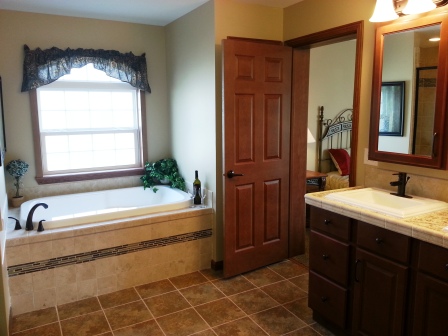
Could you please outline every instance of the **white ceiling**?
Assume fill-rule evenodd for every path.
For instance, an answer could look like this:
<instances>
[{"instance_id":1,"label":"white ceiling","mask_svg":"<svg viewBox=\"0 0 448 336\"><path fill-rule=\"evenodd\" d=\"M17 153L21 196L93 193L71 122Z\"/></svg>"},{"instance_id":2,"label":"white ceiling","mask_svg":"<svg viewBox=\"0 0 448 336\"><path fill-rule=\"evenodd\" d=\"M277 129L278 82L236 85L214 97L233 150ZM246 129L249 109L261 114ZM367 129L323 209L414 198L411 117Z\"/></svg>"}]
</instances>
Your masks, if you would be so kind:
<instances>
[{"instance_id":1,"label":"white ceiling","mask_svg":"<svg viewBox=\"0 0 448 336\"><path fill-rule=\"evenodd\" d=\"M146 24L164 26L209 1L210 0L0 0L0 9L38 13L90 18ZM304 0L237 0L237 1L274 7L284 8Z\"/></svg>"}]
</instances>

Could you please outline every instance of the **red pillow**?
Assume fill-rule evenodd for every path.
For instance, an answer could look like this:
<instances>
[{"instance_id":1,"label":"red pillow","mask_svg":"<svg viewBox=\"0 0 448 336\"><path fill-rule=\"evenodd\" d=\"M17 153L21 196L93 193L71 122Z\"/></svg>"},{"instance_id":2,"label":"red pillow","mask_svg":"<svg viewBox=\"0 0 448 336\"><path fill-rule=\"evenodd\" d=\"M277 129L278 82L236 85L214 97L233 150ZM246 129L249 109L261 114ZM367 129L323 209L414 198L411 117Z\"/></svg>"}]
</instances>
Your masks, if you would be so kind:
<instances>
[{"instance_id":1,"label":"red pillow","mask_svg":"<svg viewBox=\"0 0 448 336\"><path fill-rule=\"evenodd\" d=\"M328 151L333 162L341 176L349 175L350 173L350 156L346 149L329 149Z\"/></svg>"}]
</instances>

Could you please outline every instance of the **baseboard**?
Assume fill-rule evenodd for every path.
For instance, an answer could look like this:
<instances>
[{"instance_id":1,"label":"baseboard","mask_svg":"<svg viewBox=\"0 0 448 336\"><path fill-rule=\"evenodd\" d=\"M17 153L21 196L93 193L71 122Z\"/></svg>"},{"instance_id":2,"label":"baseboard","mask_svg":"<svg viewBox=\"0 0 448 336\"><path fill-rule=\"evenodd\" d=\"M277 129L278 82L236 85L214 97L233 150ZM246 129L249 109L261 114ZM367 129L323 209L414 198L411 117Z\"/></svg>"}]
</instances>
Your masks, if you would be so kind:
<instances>
[{"instance_id":1,"label":"baseboard","mask_svg":"<svg viewBox=\"0 0 448 336\"><path fill-rule=\"evenodd\" d=\"M223 261L217 261L211 260L211 269L215 271L222 270L223 268Z\"/></svg>"}]
</instances>

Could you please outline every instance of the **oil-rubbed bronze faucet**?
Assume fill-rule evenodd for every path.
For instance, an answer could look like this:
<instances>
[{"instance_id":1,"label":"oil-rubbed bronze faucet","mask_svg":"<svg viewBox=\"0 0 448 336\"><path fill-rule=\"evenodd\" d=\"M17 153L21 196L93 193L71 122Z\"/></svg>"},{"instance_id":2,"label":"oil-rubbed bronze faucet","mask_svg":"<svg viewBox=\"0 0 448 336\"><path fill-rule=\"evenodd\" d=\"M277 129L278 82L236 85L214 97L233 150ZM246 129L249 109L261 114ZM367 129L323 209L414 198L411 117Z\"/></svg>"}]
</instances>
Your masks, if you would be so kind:
<instances>
[{"instance_id":1,"label":"oil-rubbed bronze faucet","mask_svg":"<svg viewBox=\"0 0 448 336\"><path fill-rule=\"evenodd\" d=\"M407 174L403 172L399 172L392 175L398 175L398 181L394 181L390 182L390 185L393 186L397 186L398 188L397 193L392 193L390 194L395 195L401 197L412 198L411 196L407 196L405 193L405 191L406 185L410 178Z\"/></svg>"},{"instance_id":2,"label":"oil-rubbed bronze faucet","mask_svg":"<svg viewBox=\"0 0 448 336\"><path fill-rule=\"evenodd\" d=\"M26 230L29 231L33 230L34 228L33 222L32 219L34 212L35 211L37 207L42 206L46 209L48 208L48 205L45 203L36 203L31 209L28 214L26 224Z\"/></svg>"}]
</instances>

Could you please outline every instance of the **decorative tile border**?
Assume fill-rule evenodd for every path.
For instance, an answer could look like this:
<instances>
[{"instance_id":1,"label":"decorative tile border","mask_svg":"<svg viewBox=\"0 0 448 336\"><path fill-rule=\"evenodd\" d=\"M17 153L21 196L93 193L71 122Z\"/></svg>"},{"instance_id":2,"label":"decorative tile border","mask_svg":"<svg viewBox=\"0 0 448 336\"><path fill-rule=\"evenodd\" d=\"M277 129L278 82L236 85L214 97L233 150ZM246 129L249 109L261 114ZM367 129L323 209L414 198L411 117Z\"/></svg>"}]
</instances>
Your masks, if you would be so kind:
<instances>
[{"instance_id":1,"label":"decorative tile border","mask_svg":"<svg viewBox=\"0 0 448 336\"><path fill-rule=\"evenodd\" d=\"M85 263L108 257L112 257L134 252L191 241L211 237L213 233L211 229L204 230L177 235L134 243L81 253L34 262L10 266L7 269L9 278L10 277L61 267L76 264Z\"/></svg>"}]
</instances>

